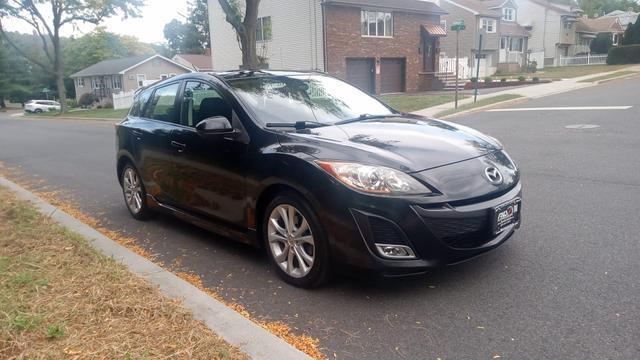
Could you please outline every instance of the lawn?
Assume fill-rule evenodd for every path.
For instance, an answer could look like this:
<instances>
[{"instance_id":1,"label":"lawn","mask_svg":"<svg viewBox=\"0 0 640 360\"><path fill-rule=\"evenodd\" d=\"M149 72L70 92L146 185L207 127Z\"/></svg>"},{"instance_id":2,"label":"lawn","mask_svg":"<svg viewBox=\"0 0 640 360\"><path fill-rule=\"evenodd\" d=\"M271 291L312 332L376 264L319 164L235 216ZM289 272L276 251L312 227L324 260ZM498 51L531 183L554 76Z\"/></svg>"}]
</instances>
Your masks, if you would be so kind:
<instances>
[{"instance_id":1,"label":"lawn","mask_svg":"<svg viewBox=\"0 0 640 360\"><path fill-rule=\"evenodd\" d=\"M445 103L454 102L454 93L449 94L432 95L424 94L407 94L385 95L380 96L382 100L394 109L405 112L411 112L439 105ZM459 93L459 99L465 98L465 96Z\"/></svg>"},{"instance_id":2,"label":"lawn","mask_svg":"<svg viewBox=\"0 0 640 360\"><path fill-rule=\"evenodd\" d=\"M595 82L610 79L627 75L635 74L638 72L632 71L620 71L612 73L605 75L599 76L579 81L581 82Z\"/></svg>"},{"instance_id":3,"label":"lawn","mask_svg":"<svg viewBox=\"0 0 640 360\"><path fill-rule=\"evenodd\" d=\"M89 118L93 119L95 118L118 119L124 119L128 113L130 109L121 109L117 110L111 109L99 109L87 110L77 109L73 109L63 114L59 114L56 112L52 112L36 114L28 114L29 116L33 115L37 116L52 117L75 118Z\"/></svg>"},{"instance_id":4,"label":"lawn","mask_svg":"<svg viewBox=\"0 0 640 360\"><path fill-rule=\"evenodd\" d=\"M495 75L493 79L508 78L516 78L521 75L527 77L527 78L538 77L542 79L559 79L572 78L594 74L619 70L629 66L630 65L585 65L583 66L548 67L547 67L534 73L519 73L513 74Z\"/></svg>"},{"instance_id":5,"label":"lawn","mask_svg":"<svg viewBox=\"0 0 640 360\"><path fill-rule=\"evenodd\" d=\"M0 187L0 290L0 332L2 339L0 359L82 359L86 358L127 359L187 358L202 359L247 359L245 355L219 338L177 302L164 298L156 287L131 274L127 269L92 249L84 238L59 226L40 214L28 203L17 200L10 191Z\"/></svg>"},{"instance_id":6,"label":"lawn","mask_svg":"<svg viewBox=\"0 0 640 360\"><path fill-rule=\"evenodd\" d=\"M452 109L441 112L435 115L436 118L451 115L463 111L470 110L476 108L493 104L522 97L521 95L513 94L505 94L483 99L478 101L474 103L470 103L461 105L456 109Z\"/></svg>"}]
</instances>

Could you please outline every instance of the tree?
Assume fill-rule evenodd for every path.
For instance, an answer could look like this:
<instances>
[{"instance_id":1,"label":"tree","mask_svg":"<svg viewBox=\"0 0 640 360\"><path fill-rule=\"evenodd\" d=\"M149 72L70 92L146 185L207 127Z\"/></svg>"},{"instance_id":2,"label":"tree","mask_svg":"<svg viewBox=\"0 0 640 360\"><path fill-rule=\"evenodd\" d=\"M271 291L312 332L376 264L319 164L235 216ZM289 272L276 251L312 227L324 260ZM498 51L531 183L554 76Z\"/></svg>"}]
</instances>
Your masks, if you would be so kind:
<instances>
[{"instance_id":1,"label":"tree","mask_svg":"<svg viewBox=\"0 0 640 360\"><path fill-rule=\"evenodd\" d=\"M577 4L584 12L587 15L591 18L595 18L615 10L621 10L625 11L631 9L634 11L640 11L640 4L633 0L578 0ZM573 0L569 0L569 2L573 2Z\"/></svg>"},{"instance_id":2,"label":"tree","mask_svg":"<svg viewBox=\"0 0 640 360\"><path fill-rule=\"evenodd\" d=\"M76 25L80 23L100 24L103 19L120 14L125 17L132 16L138 16L138 8L144 4L142 0L54 0L0 0L0 18L7 17L18 19L30 25L41 40L42 48L47 59L43 61L29 56L20 48L8 38L0 21L0 32L9 45L32 63L46 71L51 71L55 76L57 90L59 99L62 105L61 112L66 111L66 92L64 80L64 68L60 32L63 27Z\"/></svg>"},{"instance_id":3,"label":"tree","mask_svg":"<svg viewBox=\"0 0 640 360\"><path fill-rule=\"evenodd\" d=\"M591 52L595 54L607 54L610 48L613 46L612 35L611 33L599 33L596 38L591 41L590 48Z\"/></svg>"},{"instance_id":4,"label":"tree","mask_svg":"<svg viewBox=\"0 0 640 360\"><path fill-rule=\"evenodd\" d=\"M634 24L630 24L625 31L622 41L622 45L627 45L640 44L640 16Z\"/></svg>"},{"instance_id":5,"label":"tree","mask_svg":"<svg viewBox=\"0 0 640 360\"><path fill-rule=\"evenodd\" d=\"M243 17L241 7L237 0L217 0L224 11L226 21L233 27L236 32L242 53L242 68L247 69L258 69L259 63L256 48L256 32L258 13L258 9L260 0L244 0L244 15Z\"/></svg>"},{"instance_id":6,"label":"tree","mask_svg":"<svg viewBox=\"0 0 640 360\"><path fill-rule=\"evenodd\" d=\"M164 26L164 35L173 54L178 53L182 53L203 54L206 49L210 47L210 37L207 5L206 0L194 0L189 3L188 11L189 13L185 24L175 18Z\"/></svg>"}]
</instances>

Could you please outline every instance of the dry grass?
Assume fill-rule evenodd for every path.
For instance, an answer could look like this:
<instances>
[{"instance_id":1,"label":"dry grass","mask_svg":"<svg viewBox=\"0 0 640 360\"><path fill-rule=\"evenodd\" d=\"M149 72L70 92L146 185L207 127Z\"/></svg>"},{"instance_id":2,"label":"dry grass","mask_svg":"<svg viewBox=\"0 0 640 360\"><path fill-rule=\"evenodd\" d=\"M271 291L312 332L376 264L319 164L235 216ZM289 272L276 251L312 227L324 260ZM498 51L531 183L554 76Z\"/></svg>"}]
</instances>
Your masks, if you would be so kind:
<instances>
[{"instance_id":1,"label":"dry grass","mask_svg":"<svg viewBox=\"0 0 640 360\"><path fill-rule=\"evenodd\" d=\"M178 276L205 292L215 299L225 304L247 318L294 346L314 359L324 359L320 347L319 340L305 334L295 334L289 326L279 321L265 321L253 315L240 304L225 299L214 290L206 287L199 276L195 274L176 271L170 266L163 264L156 256L137 244L135 238L125 236L116 231L110 230L103 226L101 221L81 211L74 205L67 201L61 200L62 196L56 192L41 191L36 189L42 187L44 181L37 180L30 182L20 181L22 186L28 189L46 201L93 228L122 245L142 256L172 271ZM0 174L17 181L21 176L21 170L7 167L0 161Z\"/></svg>"},{"instance_id":2,"label":"dry grass","mask_svg":"<svg viewBox=\"0 0 640 360\"><path fill-rule=\"evenodd\" d=\"M217 337L176 302L164 298L154 286L134 276L116 262L97 253L81 237L62 228L36 212L30 205L16 200L8 190L0 188L0 301L0 359L47 359L51 358L94 359L128 358L135 359L191 358L208 359L244 359L246 356Z\"/></svg>"}]
</instances>

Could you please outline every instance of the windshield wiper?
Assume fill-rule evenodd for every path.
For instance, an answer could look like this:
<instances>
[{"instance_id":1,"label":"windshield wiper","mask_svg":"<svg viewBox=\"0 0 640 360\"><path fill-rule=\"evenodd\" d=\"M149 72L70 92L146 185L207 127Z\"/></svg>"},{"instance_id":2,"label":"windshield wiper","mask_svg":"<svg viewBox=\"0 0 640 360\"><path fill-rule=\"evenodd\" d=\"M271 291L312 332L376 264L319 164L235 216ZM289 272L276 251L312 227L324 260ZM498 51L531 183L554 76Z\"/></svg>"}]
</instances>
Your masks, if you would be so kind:
<instances>
[{"instance_id":1,"label":"windshield wiper","mask_svg":"<svg viewBox=\"0 0 640 360\"><path fill-rule=\"evenodd\" d=\"M298 121L294 123L268 123L267 122L266 127L271 128L294 128L297 130L307 129L312 128L316 128L320 127L327 126L327 124L317 123L319 122L302 121Z\"/></svg>"},{"instance_id":2,"label":"windshield wiper","mask_svg":"<svg viewBox=\"0 0 640 360\"><path fill-rule=\"evenodd\" d=\"M385 114L377 115L365 114L361 114L361 115L355 118L347 119L339 121L334 123L334 125L341 125L356 122L373 119L381 119L391 117L396 117L400 115L398 114Z\"/></svg>"}]
</instances>

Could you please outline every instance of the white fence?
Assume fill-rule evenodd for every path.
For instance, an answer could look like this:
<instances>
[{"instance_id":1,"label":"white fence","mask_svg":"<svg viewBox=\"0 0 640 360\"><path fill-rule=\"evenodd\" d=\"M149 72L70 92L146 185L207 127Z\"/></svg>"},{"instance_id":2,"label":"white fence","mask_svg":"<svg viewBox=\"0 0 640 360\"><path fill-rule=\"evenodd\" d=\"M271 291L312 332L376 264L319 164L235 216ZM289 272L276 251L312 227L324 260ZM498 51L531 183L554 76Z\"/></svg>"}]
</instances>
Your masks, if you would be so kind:
<instances>
[{"instance_id":1,"label":"white fence","mask_svg":"<svg viewBox=\"0 0 640 360\"><path fill-rule=\"evenodd\" d=\"M113 103L114 109L125 109L130 108L133 102L133 98L135 93L135 91L128 91L130 92L125 92L115 93L112 95L113 99Z\"/></svg>"},{"instance_id":2,"label":"white fence","mask_svg":"<svg viewBox=\"0 0 640 360\"><path fill-rule=\"evenodd\" d=\"M606 64L607 54L598 54L594 55L588 54L587 55L571 57L560 57L559 66L567 66L588 65L599 65Z\"/></svg>"},{"instance_id":3,"label":"white fence","mask_svg":"<svg viewBox=\"0 0 640 360\"><path fill-rule=\"evenodd\" d=\"M439 73L447 73L456 74L456 63L455 58L441 57L439 59ZM458 71L460 79L468 79L471 75L471 70L468 65L469 61L468 57L459 58L459 66Z\"/></svg>"}]
</instances>

